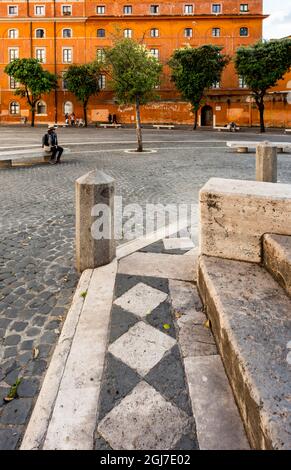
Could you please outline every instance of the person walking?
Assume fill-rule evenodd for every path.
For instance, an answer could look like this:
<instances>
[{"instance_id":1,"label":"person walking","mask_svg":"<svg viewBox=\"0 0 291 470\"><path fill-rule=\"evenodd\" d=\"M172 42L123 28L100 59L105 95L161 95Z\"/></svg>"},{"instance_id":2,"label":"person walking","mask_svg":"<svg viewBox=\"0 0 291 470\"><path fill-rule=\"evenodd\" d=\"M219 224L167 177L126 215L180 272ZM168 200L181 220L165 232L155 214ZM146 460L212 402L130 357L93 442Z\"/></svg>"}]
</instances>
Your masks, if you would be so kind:
<instances>
[{"instance_id":1,"label":"person walking","mask_svg":"<svg viewBox=\"0 0 291 470\"><path fill-rule=\"evenodd\" d=\"M71 126L73 126L74 128L75 124L75 118L76 120L75 115L73 112L70 116L70 120Z\"/></svg>"},{"instance_id":2,"label":"person walking","mask_svg":"<svg viewBox=\"0 0 291 470\"><path fill-rule=\"evenodd\" d=\"M48 129L46 134L43 136L42 141L42 146L46 152L51 152L51 158L50 162L51 164L55 164L60 163L60 159L63 152L63 148L62 147L58 145L58 140L57 135L55 131L55 127L52 125L48 125Z\"/></svg>"},{"instance_id":3,"label":"person walking","mask_svg":"<svg viewBox=\"0 0 291 470\"><path fill-rule=\"evenodd\" d=\"M65 115L65 126L68 127L69 125L69 115L67 112Z\"/></svg>"}]
</instances>

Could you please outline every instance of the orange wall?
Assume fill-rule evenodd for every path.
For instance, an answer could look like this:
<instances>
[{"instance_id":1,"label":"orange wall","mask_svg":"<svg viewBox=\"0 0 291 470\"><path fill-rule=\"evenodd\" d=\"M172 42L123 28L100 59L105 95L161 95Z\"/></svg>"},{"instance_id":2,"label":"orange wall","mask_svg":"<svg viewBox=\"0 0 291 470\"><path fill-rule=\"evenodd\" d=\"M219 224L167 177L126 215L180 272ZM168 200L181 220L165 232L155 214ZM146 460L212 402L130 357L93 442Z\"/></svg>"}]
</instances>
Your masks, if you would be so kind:
<instances>
[{"instance_id":1,"label":"orange wall","mask_svg":"<svg viewBox=\"0 0 291 470\"><path fill-rule=\"evenodd\" d=\"M175 2L146 0L141 3L128 1L67 1L43 1L23 1L0 2L0 76L1 98L0 109L2 122L11 121L19 122L19 116L9 116L9 103L13 100L19 101L9 88L9 77L2 71L8 61L8 49L19 47L19 58L35 56L35 48L45 48L46 54L45 68L60 75L69 65L62 63L62 48L67 47L72 48L73 63L82 63L92 61L96 56L96 50L112 44L112 38L118 29L123 34L123 29L132 29L134 38L139 40L143 38L147 46L159 50L159 59L164 65L164 76L160 92L162 102L152 104L144 108L143 117L145 121L190 123L193 119L188 104L181 101L170 80L166 64L174 49L189 44L194 47L207 43L211 43L223 46L225 53L233 55L238 46L254 43L262 37L262 0L248 0L250 12L242 14L238 11L243 0L200 1L192 2L179 0ZM220 90L212 90L209 102L213 107L217 122L223 124L235 118L243 125L256 124L256 110L251 111L251 105L246 102L248 92L238 88L238 80L232 63L224 71ZM56 112L59 122L64 119L63 106L65 101L72 101L76 115L81 115L81 108L70 93L62 90L62 81L58 80L60 87L57 93L57 109L55 109L55 99L54 92L44 98L48 111L48 116L37 116L37 121L53 122ZM89 117L94 117L94 110L103 109L117 113L123 122L132 122L132 111L124 111L115 105L110 92L102 91L98 96L91 99L89 107ZM222 3L222 14L217 15L211 14L211 3ZM36 5L45 5L45 17L37 17L34 10ZM18 5L18 16L8 17L8 5ZM62 5L72 5L72 16L62 16ZM16 27L19 31L19 39L8 39L8 31ZM150 15L149 10L151 4L160 4L159 15ZM62 38L62 28L72 28L72 38ZM35 38L35 31L38 27L45 29L45 38ZM183 14L185 4L194 6L194 15ZM132 5L133 15L123 15L123 5ZM239 35L240 27L249 27L249 36L244 38ZM96 5L105 5L105 15L96 15ZM193 37L189 39L184 37L184 28L193 28ZM221 29L221 36L217 38L212 37L212 30L215 26ZM159 28L159 38L150 37L151 28ZM106 38L98 38L96 31L101 28L106 30ZM27 113L27 104L21 100L21 114ZM282 86L287 86L287 82L282 82ZM285 120L279 119L280 125ZM272 102L272 108L277 105Z\"/></svg>"}]
</instances>

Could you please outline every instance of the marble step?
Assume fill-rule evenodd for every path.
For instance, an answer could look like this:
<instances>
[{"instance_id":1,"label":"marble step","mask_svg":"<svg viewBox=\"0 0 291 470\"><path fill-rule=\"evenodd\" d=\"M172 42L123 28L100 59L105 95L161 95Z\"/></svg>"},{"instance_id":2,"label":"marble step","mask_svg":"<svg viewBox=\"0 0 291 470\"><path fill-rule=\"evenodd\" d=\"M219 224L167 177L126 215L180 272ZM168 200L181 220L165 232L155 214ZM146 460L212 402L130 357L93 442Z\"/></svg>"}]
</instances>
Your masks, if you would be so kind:
<instances>
[{"instance_id":1,"label":"marble step","mask_svg":"<svg viewBox=\"0 0 291 470\"><path fill-rule=\"evenodd\" d=\"M291 297L291 236L287 236L271 234L266 234L263 239L263 260L264 264L267 269L279 283L287 292Z\"/></svg>"}]
</instances>

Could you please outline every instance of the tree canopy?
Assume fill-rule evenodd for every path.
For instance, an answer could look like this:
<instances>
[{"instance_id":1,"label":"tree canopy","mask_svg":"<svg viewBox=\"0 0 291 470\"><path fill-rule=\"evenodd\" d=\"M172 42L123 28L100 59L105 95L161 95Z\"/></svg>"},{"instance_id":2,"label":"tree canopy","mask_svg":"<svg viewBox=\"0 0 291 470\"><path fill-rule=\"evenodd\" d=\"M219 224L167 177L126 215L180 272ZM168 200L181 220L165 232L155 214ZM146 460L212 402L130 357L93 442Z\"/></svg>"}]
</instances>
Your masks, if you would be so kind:
<instances>
[{"instance_id":1,"label":"tree canopy","mask_svg":"<svg viewBox=\"0 0 291 470\"><path fill-rule=\"evenodd\" d=\"M150 52L145 45L139 43L129 38L125 38L116 41L112 48L105 49L105 55L108 66L108 74L110 78L110 82L116 98L120 104L135 104L136 110L136 124L138 144L138 151L142 151L142 140L140 114L140 105L148 102L156 98L156 89L159 83L162 66L157 59Z\"/></svg>"},{"instance_id":2,"label":"tree canopy","mask_svg":"<svg viewBox=\"0 0 291 470\"><path fill-rule=\"evenodd\" d=\"M48 93L53 89L57 87L57 76L44 69L41 64L37 59L29 58L24 58L22 59L15 59L4 68L5 73L14 78L14 79L19 85L13 94L23 97L25 97L30 107L32 115L31 126L34 126L35 108L37 102L41 99L42 95Z\"/></svg>"},{"instance_id":3,"label":"tree canopy","mask_svg":"<svg viewBox=\"0 0 291 470\"><path fill-rule=\"evenodd\" d=\"M277 83L291 67L291 39L284 39L282 40L273 40L266 42L259 42L250 46L238 48L235 58L235 64L237 72L243 79L246 84L253 92L254 98L260 113L260 122L261 132L265 132L264 115L264 98L270 88L274 87Z\"/></svg>"},{"instance_id":4,"label":"tree canopy","mask_svg":"<svg viewBox=\"0 0 291 470\"><path fill-rule=\"evenodd\" d=\"M75 95L78 100L82 103L83 107L85 126L87 126L87 107L90 97L97 94L100 90L100 85L99 81L104 65L101 61L96 61L91 63L79 65L71 65L64 74L62 79L66 81L66 88Z\"/></svg>"},{"instance_id":5,"label":"tree canopy","mask_svg":"<svg viewBox=\"0 0 291 470\"><path fill-rule=\"evenodd\" d=\"M171 69L171 78L184 99L192 104L192 110L195 116L194 129L197 127L198 112L201 105L206 96L207 90L212 87L215 83L220 81L222 72L224 68L230 60L228 56L221 53L222 47L211 45L205 45L195 48L188 46L175 50L169 61Z\"/></svg>"}]
</instances>

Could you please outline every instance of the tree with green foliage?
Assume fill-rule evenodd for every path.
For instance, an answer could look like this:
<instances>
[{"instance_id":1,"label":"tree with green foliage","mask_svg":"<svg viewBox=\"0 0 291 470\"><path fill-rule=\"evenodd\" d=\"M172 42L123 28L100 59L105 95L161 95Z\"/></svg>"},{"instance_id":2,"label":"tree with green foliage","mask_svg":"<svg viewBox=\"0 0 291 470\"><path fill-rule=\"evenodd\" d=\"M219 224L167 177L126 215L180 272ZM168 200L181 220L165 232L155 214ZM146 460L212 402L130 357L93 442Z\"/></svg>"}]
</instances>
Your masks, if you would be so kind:
<instances>
[{"instance_id":1,"label":"tree with green foliage","mask_svg":"<svg viewBox=\"0 0 291 470\"><path fill-rule=\"evenodd\" d=\"M206 97L207 90L211 88L215 83L220 81L222 72L224 68L229 62L229 57L221 53L222 47L211 45L205 45L195 48L188 46L181 48L175 50L169 61L169 65L171 69L171 79L182 96L185 100L190 102L192 106L192 111L195 117L193 130L197 129L198 116L198 112L202 104Z\"/></svg>"},{"instance_id":2,"label":"tree with green foliage","mask_svg":"<svg viewBox=\"0 0 291 470\"><path fill-rule=\"evenodd\" d=\"M57 76L44 69L41 64L37 59L29 58L24 58L22 59L15 59L5 67L4 71L19 84L14 93L16 95L26 99L31 111L31 126L34 127L35 117L35 110L37 102L41 99L43 94L46 94L57 87Z\"/></svg>"},{"instance_id":3,"label":"tree with green foliage","mask_svg":"<svg viewBox=\"0 0 291 470\"><path fill-rule=\"evenodd\" d=\"M63 79L66 83L66 88L75 95L77 99L82 103L85 126L87 127L87 108L90 97L97 94L100 90L100 78L104 65L102 61L96 61L91 63L78 65L71 65L68 69L63 75Z\"/></svg>"},{"instance_id":4,"label":"tree with green foliage","mask_svg":"<svg viewBox=\"0 0 291 470\"><path fill-rule=\"evenodd\" d=\"M136 129L138 146L137 151L142 153L143 149L141 126L140 106L156 98L155 90L159 84L162 66L159 62L150 52L145 45L138 43L131 39L126 38L124 39L117 39L113 47L105 50L105 55L108 66L108 74L111 80L111 85L117 100L121 104L134 104L136 111Z\"/></svg>"},{"instance_id":5,"label":"tree with green foliage","mask_svg":"<svg viewBox=\"0 0 291 470\"><path fill-rule=\"evenodd\" d=\"M259 42L250 46L238 48L235 58L235 64L238 75L242 78L247 86L252 91L260 116L260 129L262 133L265 132L264 114L265 106L264 100L268 90L276 85L279 80L282 79L285 74L291 67L291 39L284 39L282 40L273 40L265 42Z\"/></svg>"}]
</instances>

